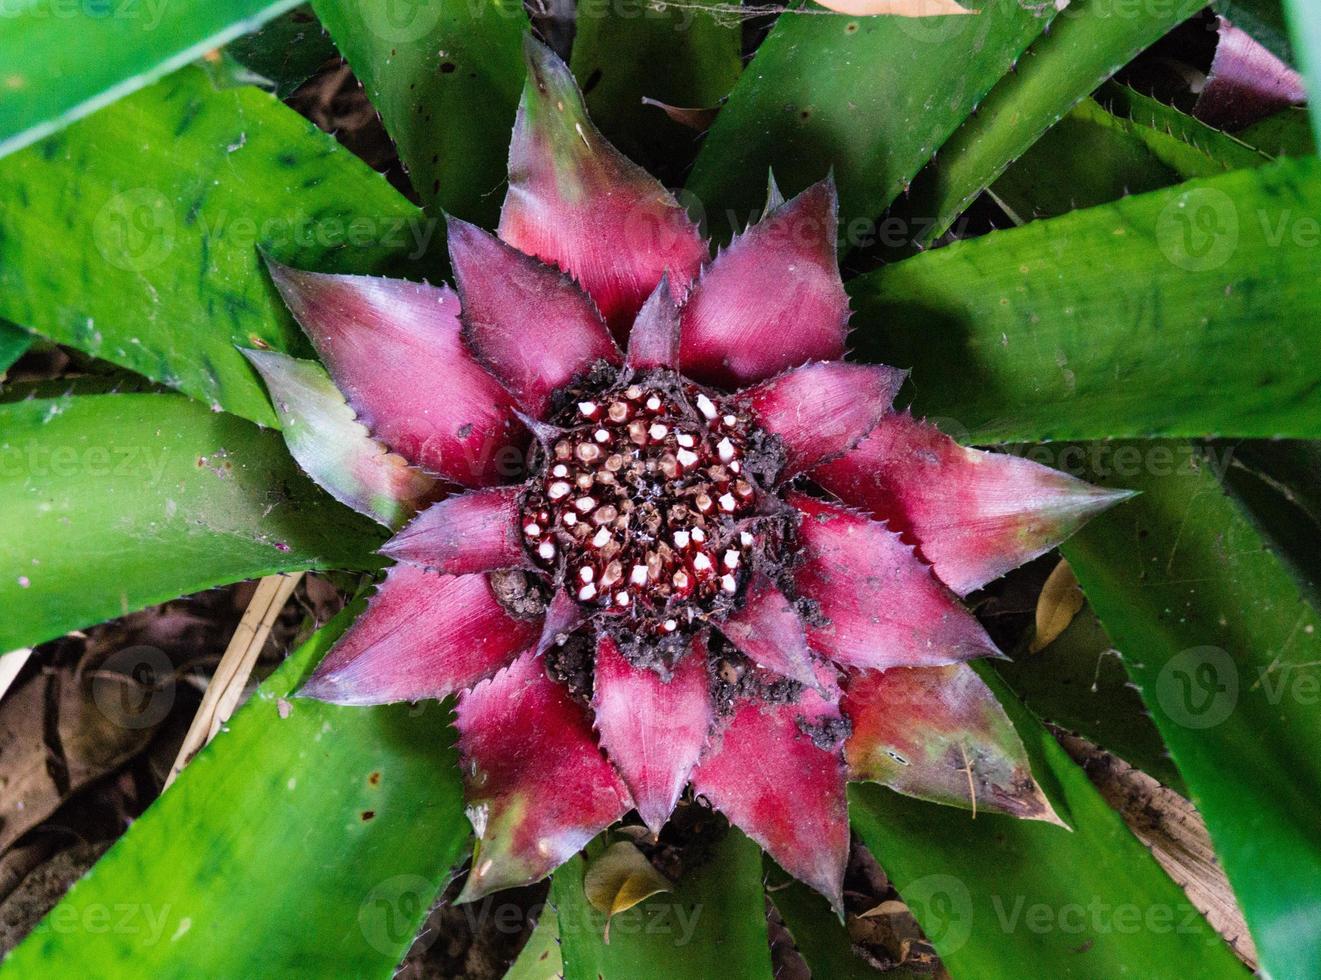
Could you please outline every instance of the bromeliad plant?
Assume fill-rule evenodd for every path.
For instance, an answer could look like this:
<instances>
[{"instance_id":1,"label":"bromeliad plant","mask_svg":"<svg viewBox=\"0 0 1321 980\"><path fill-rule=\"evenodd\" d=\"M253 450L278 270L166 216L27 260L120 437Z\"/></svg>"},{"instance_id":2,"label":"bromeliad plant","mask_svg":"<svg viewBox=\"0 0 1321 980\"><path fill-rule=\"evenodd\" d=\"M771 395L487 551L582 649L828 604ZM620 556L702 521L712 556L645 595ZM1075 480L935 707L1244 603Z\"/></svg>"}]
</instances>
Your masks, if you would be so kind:
<instances>
[{"instance_id":1,"label":"bromeliad plant","mask_svg":"<svg viewBox=\"0 0 1321 980\"><path fill-rule=\"evenodd\" d=\"M28 647L152 601L243 578L305 568L371 571L374 592L297 652L2 968L6 976L81 969L107 975L390 975L454 869L469 855L461 903L553 875L552 906L517 970L542 971L557 943L565 977L769 975L766 894L818 975L861 971L841 924L851 828L881 862L954 975L1239 976L1256 955L1272 977L1321 970L1321 862L1312 804L1321 776L1308 747L1321 732L1288 678L1316 668L1314 443L1189 443L1204 436L1321 438L1313 391L1321 294L1299 216L1321 204L1321 181L1301 109L1231 137L1105 78L1198 6L1117 17L1086 3L1047 36L1056 11L992 5L930 19L782 15L739 79L740 32L713 17L580 12L571 67L530 37L516 6L318 2L316 13L375 98L420 197L444 221L450 276L425 217L251 84L253 69L298 81L287 47L318 42L306 11L0 162L0 311L5 365L41 334L205 402L169 393L24 390L0 405L7 578L0 648ZM1190 795L1201 810L1254 936L1231 954L1036 717L1079 731ZM676 806L715 808L736 827L640 911L646 927L605 935L585 895L581 850L621 821L662 835ZM118 83L233 35L218 7L185 4L131 45L109 21L92 33L106 80L41 86L39 57L10 77L42 97L0 106L3 147L25 144L94 109ZM1072 537L1065 551L1107 633L1091 643L1072 631L1010 665L963 600ZM1297 76L1238 30L1212 73L1218 107L1296 96ZM689 177L690 211L592 124L669 173L684 171L692 138L635 112L638 93L690 108L724 101ZM979 206L1027 226L920 254L987 188ZM162 928L97 935L87 909L140 905ZM32 51L64 49L58 21L22 20ZM900 249L858 239L882 215L908 229ZM1064 909L1136 908L1138 929L1096 912L1078 933ZM1058 928L1018 925L1023 903L1053 911ZM978 445L1035 444L1057 467ZM680 939L665 926L668 908L701 911ZM1120 647L1129 676L1102 675L1100 655ZM761 183L769 168L802 191L787 200ZM867 274L841 281L839 240ZM701 204L717 239L715 255L691 213ZM229 15L276 14L289 5L248 3ZM493 214L506 153L508 190Z\"/></svg>"},{"instance_id":2,"label":"bromeliad plant","mask_svg":"<svg viewBox=\"0 0 1321 980\"><path fill-rule=\"evenodd\" d=\"M956 599L1056 545L1091 515L1123 497L1022 459L963 449L933 427L890 409L905 372L844 362L849 311L836 260L836 194L828 179L783 202L773 186L765 214L715 258L672 195L619 153L592 127L569 69L537 42L528 40L528 79L513 132L508 191L497 236L450 217L448 250L458 289L272 267L280 291L367 432L387 434L392 454L362 432L346 432L335 390L309 386L315 367L274 351L247 351L267 382L295 458L337 498L369 515L408 506L431 487L418 470L465 489L425 508L381 549L396 561L371 603L300 693L350 706L460 696L457 723L469 814L478 840L461 901L543 878L632 808L658 834L688 783L792 873L822 892L841 915L849 841L845 778L873 779L917 797L1040 819L1058 819L1033 779L1022 745L991 691L964 662L998 653L988 635ZM533 435L527 478L515 484L501 470Z\"/></svg>"}]
</instances>

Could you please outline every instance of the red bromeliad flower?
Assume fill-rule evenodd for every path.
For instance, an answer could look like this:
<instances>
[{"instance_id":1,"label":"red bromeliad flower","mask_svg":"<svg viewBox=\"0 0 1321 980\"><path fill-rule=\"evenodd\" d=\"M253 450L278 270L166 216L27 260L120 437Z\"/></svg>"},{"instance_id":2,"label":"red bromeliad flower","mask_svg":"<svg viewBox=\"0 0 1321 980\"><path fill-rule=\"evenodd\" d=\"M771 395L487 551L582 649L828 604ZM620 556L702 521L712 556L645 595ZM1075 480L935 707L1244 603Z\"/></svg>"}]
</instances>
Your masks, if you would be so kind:
<instances>
[{"instance_id":1,"label":"red bromeliad flower","mask_svg":"<svg viewBox=\"0 0 1321 980\"><path fill-rule=\"evenodd\" d=\"M675 198L599 136L565 65L529 40L529 79L515 127L499 237L451 218L448 241L457 290L388 279L309 273L273 265L274 280L330 371L271 352L249 352L275 397L294 456L339 499L392 525L422 501L420 512L382 549L395 563L368 608L316 670L301 694L348 705L458 696L457 724L476 852L462 900L541 878L633 808L657 832L689 784L790 871L839 905L849 838L845 781L876 780L913 796L1029 818L1056 820L1001 706L966 661L999 652L958 598L1050 548L1119 496L1019 458L967 449L890 404L906 374L894 368L844 363L848 305L836 264L836 191L827 180L784 203L774 191L763 217L714 258Z\"/></svg>"}]
</instances>

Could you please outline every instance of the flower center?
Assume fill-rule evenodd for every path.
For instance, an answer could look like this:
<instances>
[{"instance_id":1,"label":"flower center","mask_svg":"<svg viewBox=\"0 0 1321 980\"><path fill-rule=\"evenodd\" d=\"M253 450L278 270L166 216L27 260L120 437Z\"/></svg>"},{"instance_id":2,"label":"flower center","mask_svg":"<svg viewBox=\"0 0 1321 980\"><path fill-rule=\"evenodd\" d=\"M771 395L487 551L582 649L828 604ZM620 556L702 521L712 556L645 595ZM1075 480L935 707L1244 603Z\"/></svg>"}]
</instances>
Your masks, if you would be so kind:
<instances>
[{"instance_id":1,"label":"flower center","mask_svg":"<svg viewBox=\"0 0 1321 980\"><path fill-rule=\"evenodd\" d=\"M716 606L731 602L741 587L756 539L749 518L757 511L759 492L745 465L755 431L746 416L708 392L671 376L659 375L569 406L555 421L565 430L548 451L524 498L522 528L526 548L540 567L559 576L567 592L581 603L673 634Z\"/></svg>"}]
</instances>

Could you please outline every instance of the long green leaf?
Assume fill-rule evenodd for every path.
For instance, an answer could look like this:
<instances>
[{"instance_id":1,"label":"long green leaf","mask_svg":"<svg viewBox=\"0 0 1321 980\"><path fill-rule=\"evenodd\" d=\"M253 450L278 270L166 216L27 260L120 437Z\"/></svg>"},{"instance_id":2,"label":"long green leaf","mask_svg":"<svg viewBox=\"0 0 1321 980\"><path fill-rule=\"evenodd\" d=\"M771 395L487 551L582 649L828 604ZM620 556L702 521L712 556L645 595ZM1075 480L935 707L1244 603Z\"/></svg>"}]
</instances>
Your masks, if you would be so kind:
<instances>
[{"instance_id":1,"label":"long green leaf","mask_svg":"<svg viewBox=\"0 0 1321 980\"><path fill-rule=\"evenodd\" d=\"M552 907L548 904L543 907L535 928L518 956L505 975L504 980L559 980L563 975L563 965L560 950L560 941L557 915Z\"/></svg>"},{"instance_id":2,"label":"long green leaf","mask_svg":"<svg viewBox=\"0 0 1321 980\"><path fill-rule=\"evenodd\" d=\"M672 893L657 894L611 919L608 943L604 938L605 918L588 903L583 888L584 861L579 855L554 874L551 901L557 909L565 980L630 980L644 976L701 980L719 975L770 980L771 970L764 905L760 849L737 830L731 827L699 865L687 869Z\"/></svg>"},{"instance_id":3,"label":"long green leaf","mask_svg":"<svg viewBox=\"0 0 1321 980\"><path fill-rule=\"evenodd\" d=\"M1317 94L1321 89L1321 0L1282 0L1287 16L1293 43L1307 79L1307 90L1311 95L1309 102L1313 123L1313 133L1317 143L1317 150L1321 153L1321 99Z\"/></svg>"},{"instance_id":4,"label":"long green leaf","mask_svg":"<svg viewBox=\"0 0 1321 980\"><path fill-rule=\"evenodd\" d=\"M1022 223L1031 218L1053 216L1114 201L1127 195L1162 188L1193 178L1213 176L1230 170L1261 166L1278 156L1246 143L1126 87L1111 83L1102 88L1098 101L1086 98L1031 146L991 185L991 193Z\"/></svg>"},{"instance_id":5,"label":"long green leaf","mask_svg":"<svg viewBox=\"0 0 1321 980\"><path fill-rule=\"evenodd\" d=\"M0 650L29 646L138 608L225 583L284 571L322 567L370 567L383 531L330 498L300 473L279 435L174 394L72 396L0 404L0 609Z\"/></svg>"},{"instance_id":6,"label":"long green leaf","mask_svg":"<svg viewBox=\"0 0 1321 980\"><path fill-rule=\"evenodd\" d=\"M694 108L716 107L728 94L741 73L741 26L737 16L720 18L708 11L676 8L656 9L646 0L618 0L608 4L582 3L578 12L571 66L585 94L591 118L611 142L636 161L665 178L682 173L690 163L698 145L697 133L669 119L659 108L642 106L644 97L677 107Z\"/></svg>"},{"instance_id":7,"label":"long green leaf","mask_svg":"<svg viewBox=\"0 0 1321 980\"><path fill-rule=\"evenodd\" d=\"M839 185L842 231L851 239L851 220L875 220L1045 27L1056 12L1054 4L1028 5L1012 0L987 0L967 5L980 11L974 16L852 18L820 13L820 8L783 14L738 82L707 137L687 187L704 203L712 230L723 236L745 224L764 204L764 187L759 178L771 167L787 193L824 177L832 166Z\"/></svg>"},{"instance_id":8,"label":"long green leaf","mask_svg":"<svg viewBox=\"0 0 1321 980\"><path fill-rule=\"evenodd\" d=\"M1256 528L1269 545L1289 566L1314 605L1321 606L1321 442L1279 440L1266 442L1246 442L1233 445L1232 464L1224 475L1226 487L1241 502Z\"/></svg>"},{"instance_id":9,"label":"long green leaf","mask_svg":"<svg viewBox=\"0 0 1321 980\"><path fill-rule=\"evenodd\" d=\"M983 673L1006 706L1032 758L1034 773L1049 789L1059 814L1073 829L986 813L971 819L968 812L906 798L874 784L855 784L850 791L851 823L889 875L953 975L958 978L1085 977L1141 976L1147 980L1248 976L1244 968L1046 730L1028 714L993 674Z\"/></svg>"},{"instance_id":10,"label":"long green leaf","mask_svg":"<svg viewBox=\"0 0 1321 980\"><path fill-rule=\"evenodd\" d=\"M1321 348L1321 233L1314 218L1321 208L1321 163L1302 158L1197 181L941 248L853 280L855 344L869 357L914 370L915 410L950 421L969 441L981 443L1149 435L1321 436L1315 363Z\"/></svg>"},{"instance_id":11,"label":"long green leaf","mask_svg":"<svg viewBox=\"0 0 1321 980\"><path fill-rule=\"evenodd\" d=\"M915 240L920 244L932 243L995 178L1063 115L1132 57L1203 6L1206 0L1174 0L1168 3L1118 4L1105 0L1074 0L1054 22L1050 34L1034 43L1013 74L1005 77L989 95L976 116L966 122L942 147L938 163L920 175L903 207L904 213L922 218L922 226Z\"/></svg>"},{"instance_id":12,"label":"long green leaf","mask_svg":"<svg viewBox=\"0 0 1321 980\"><path fill-rule=\"evenodd\" d=\"M1172 471L1164 465L1165 453L1179 448L1162 443L1132 446L1143 464L1120 477L1108 468L1083 472L1094 481L1142 490L1142 495L1086 528L1064 548L1085 592L1119 649L1205 821L1256 943L1264 974L1275 977L1321 976L1321 819L1315 802L1321 798L1321 768L1316 751L1321 734L1321 616L1236 503L1222 492L1216 476L1227 464L1225 453L1183 457L1184 465Z\"/></svg>"},{"instance_id":13,"label":"long green leaf","mask_svg":"<svg viewBox=\"0 0 1321 980\"><path fill-rule=\"evenodd\" d=\"M0 968L0 978L92 976L101 980L213 977L391 977L456 862L465 854L469 831L446 706L348 708L288 697L356 611L344 614L287 660L164 794L45 918ZM174 687L166 685L153 697L171 698Z\"/></svg>"},{"instance_id":14,"label":"long green leaf","mask_svg":"<svg viewBox=\"0 0 1321 980\"><path fill-rule=\"evenodd\" d=\"M397 147L420 199L469 220L492 225L498 215L512 125L525 73L520 44L528 23L521 3L514 0L314 0L314 9L359 77Z\"/></svg>"},{"instance_id":15,"label":"long green leaf","mask_svg":"<svg viewBox=\"0 0 1321 980\"><path fill-rule=\"evenodd\" d=\"M140 88L298 4L299 0L110 0L103 2L60 3L49 0L9 0L3 13L4 29L0 36L0 63L4 64L5 80L0 89L0 156L11 153Z\"/></svg>"},{"instance_id":16,"label":"long green leaf","mask_svg":"<svg viewBox=\"0 0 1321 980\"><path fill-rule=\"evenodd\" d=\"M266 93L250 87L216 91L201 70L187 69L0 163L0 317L172 386L215 406L269 426L279 426L259 378L234 346L268 346L309 357L312 353L265 273L259 249L294 265L329 271L381 272L391 267L391 256L423 255L438 227L338 144Z\"/></svg>"}]
</instances>

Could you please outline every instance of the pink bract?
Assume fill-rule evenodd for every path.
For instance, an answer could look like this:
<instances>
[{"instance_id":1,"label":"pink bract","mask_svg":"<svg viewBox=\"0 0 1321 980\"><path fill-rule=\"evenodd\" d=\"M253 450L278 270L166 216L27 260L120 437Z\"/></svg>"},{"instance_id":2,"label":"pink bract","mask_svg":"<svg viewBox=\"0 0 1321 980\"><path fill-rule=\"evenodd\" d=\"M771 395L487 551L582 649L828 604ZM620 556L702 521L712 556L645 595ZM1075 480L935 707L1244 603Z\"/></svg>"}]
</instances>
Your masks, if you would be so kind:
<instances>
[{"instance_id":1,"label":"pink bract","mask_svg":"<svg viewBox=\"0 0 1321 980\"><path fill-rule=\"evenodd\" d=\"M395 562L370 603L300 693L351 706L458 695L457 724L476 850L463 899L542 878L631 809L657 833L689 786L839 909L849 840L846 780L873 779L909 795L1022 817L1056 820L1004 710L965 661L1000 653L958 598L1060 542L1091 516L1122 498L1027 461L965 448L891 405L907 374L894 368L843 362L849 309L835 257L836 195L829 179L779 202L715 258L672 194L607 143L590 123L570 72L551 52L528 40L529 73L510 150L510 187L497 236L452 218L448 236L457 289L272 267L275 281L340 391L317 385L317 368L270 351L255 359L280 405L294 456L340 500L377 516L418 512L382 549ZM391 488L400 488L397 509L379 506Z\"/></svg>"}]
</instances>

